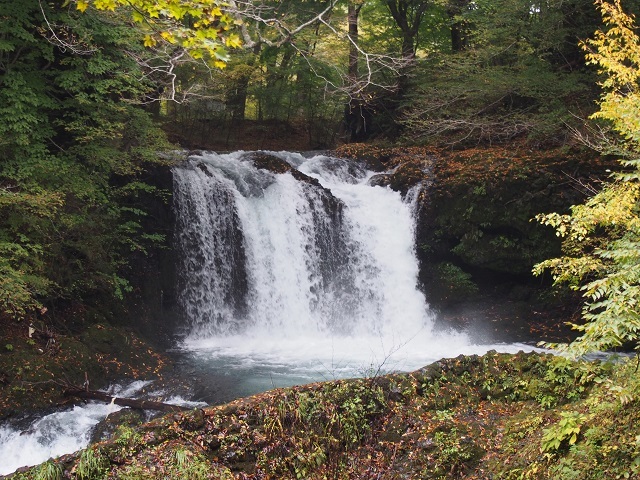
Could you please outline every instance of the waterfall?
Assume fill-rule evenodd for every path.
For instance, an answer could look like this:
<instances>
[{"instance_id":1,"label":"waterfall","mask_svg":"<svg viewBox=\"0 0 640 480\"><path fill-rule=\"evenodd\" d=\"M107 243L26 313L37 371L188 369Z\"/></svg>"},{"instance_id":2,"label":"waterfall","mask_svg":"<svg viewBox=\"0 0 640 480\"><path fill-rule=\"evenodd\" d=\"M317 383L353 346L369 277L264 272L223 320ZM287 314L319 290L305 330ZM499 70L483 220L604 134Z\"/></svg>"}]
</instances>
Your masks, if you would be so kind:
<instances>
[{"instance_id":1,"label":"waterfall","mask_svg":"<svg viewBox=\"0 0 640 480\"><path fill-rule=\"evenodd\" d=\"M434 330L433 316L422 292L417 287L418 269L415 248L415 201L418 191L410 191L405 197L387 187L377 186L379 182L357 161L284 152L236 152L228 154L205 153L191 156L186 163L174 169L174 208L176 216L176 244L179 255L179 302L184 318L184 337L180 346L194 359L188 367L214 389L201 394L208 401L322 379L419 368L441 358L462 354L481 354L492 348L508 352L531 347L520 345L475 345L465 333ZM221 391L229 376L234 377L235 393Z\"/></svg>"},{"instance_id":2,"label":"waterfall","mask_svg":"<svg viewBox=\"0 0 640 480\"><path fill-rule=\"evenodd\" d=\"M413 205L417 192L409 192L404 200L399 193L382 186L357 162L322 156L308 157L291 153L234 153L223 155L208 153L191 156L185 164L173 169L179 303L184 319L184 334L175 368L193 384L196 399L216 404L269 389L319 380L379 373L383 371L417 369L443 357L484 352L492 348L504 351L531 350L527 345L474 345L464 333L434 332L432 315L423 294L417 288L418 267L415 254ZM81 448L88 443L92 427L118 406L91 404L39 418L24 432L10 425L0 425L0 474ZM133 384L131 393L144 384Z\"/></svg>"},{"instance_id":3,"label":"waterfall","mask_svg":"<svg viewBox=\"0 0 640 480\"><path fill-rule=\"evenodd\" d=\"M392 189L368 184L373 174L357 162L320 155L308 158L300 154L283 152L237 152L229 154L205 153L191 156L185 164L174 168L174 205L176 216L176 242L179 252L179 303L185 318L185 345L191 350L205 350L216 355L271 357L273 361L298 363L314 356L366 363L382 362L391 353L417 338L418 363L427 350L435 360L447 352L432 331L432 317L425 299L417 287L418 270L414 238L414 205ZM467 343L463 334L450 334L450 342ZM265 159L272 167L264 168Z\"/></svg>"},{"instance_id":4,"label":"waterfall","mask_svg":"<svg viewBox=\"0 0 640 480\"><path fill-rule=\"evenodd\" d=\"M313 332L318 335L382 334L393 328L416 330L431 327L425 297L416 289L417 267L414 253L412 208L397 193L385 188L367 186L371 174L352 162L321 156L306 159L298 154L273 153L310 178L318 179L322 184L296 179L290 173L280 174L256 168L250 154L237 152L229 155L207 154L191 157L187 164L174 170L174 193L177 223L177 241L181 254L179 299L193 336L210 336L258 331L290 337Z\"/></svg>"}]
</instances>

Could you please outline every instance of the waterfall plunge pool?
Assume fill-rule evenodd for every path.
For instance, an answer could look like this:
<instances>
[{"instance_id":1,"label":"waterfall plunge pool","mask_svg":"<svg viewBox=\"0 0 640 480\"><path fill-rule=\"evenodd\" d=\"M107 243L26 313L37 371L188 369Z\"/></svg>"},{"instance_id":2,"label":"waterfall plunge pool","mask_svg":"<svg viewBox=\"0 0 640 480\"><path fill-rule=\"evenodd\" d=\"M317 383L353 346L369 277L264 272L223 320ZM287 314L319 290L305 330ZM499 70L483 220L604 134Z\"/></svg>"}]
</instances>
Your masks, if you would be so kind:
<instances>
[{"instance_id":1,"label":"waterfall plunge pool","mask_svg":"<svg viewBox=\"0 0 640 480\"><path fill-rule=\"evenodd\" d=\"M192 156L185 164L174 169L174 209L177 221L176 235L180 272L179 301L186 320L178 350L180 367L197 385L197 398L214 404L273 388L332 379L414 370L445 357L463 354L482 354L491 349L506 352L534 349L526 344L476 344L468 334L452 331L436 331L432 314L423 293L417 288L418 266L415 248L415 208L422 184L403 196L387 187L374 185L373 174L357 162L320 155L311 156L288 152L236 152L224 155L210 152ZM288 173L277 173L255 166L267 162L296 170Z\"/></svg>"}]
</instances>

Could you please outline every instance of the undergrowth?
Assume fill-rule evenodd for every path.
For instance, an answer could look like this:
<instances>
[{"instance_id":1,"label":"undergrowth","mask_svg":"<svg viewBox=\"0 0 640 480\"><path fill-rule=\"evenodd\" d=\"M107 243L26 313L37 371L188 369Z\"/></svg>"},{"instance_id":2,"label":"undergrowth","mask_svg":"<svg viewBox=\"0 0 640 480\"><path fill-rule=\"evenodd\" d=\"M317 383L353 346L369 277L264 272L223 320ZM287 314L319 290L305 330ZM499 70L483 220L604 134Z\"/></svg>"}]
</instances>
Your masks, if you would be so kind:
<instances>
[{"instance_id":1,"label":"undergrowth","mask_svg":"<svg viewBox=\"0 0 640 480\"><path fill-rule=\"evenodd\" d=\"M561 357L531 353L512 355L492 353L482 356L464 356L435 363L413 373L354 380L329 382L272 391L225 405L166 417L134 429L121 427L112 440L98 444L72 457L50 462L14 477L18 479L54 479L61 478L94 479L276 479L420 478L425 479L597 479L636 478L640 473L640 388L635 361L601 362L572 362Z\"/></svg>"}]
</instances>

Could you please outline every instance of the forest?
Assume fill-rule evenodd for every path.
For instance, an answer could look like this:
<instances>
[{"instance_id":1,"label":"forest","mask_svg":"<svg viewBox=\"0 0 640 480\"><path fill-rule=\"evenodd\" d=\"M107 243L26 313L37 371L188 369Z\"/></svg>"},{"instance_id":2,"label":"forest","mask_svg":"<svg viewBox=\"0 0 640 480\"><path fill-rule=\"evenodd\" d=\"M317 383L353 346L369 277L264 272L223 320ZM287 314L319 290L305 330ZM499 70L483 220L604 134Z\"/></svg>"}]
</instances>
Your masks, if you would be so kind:
<instances>
[{"instance_id":1,"label":"forest","mask_svg":"<svg viewBox=\"0 0 640 480\"><path fill-rule=\"evenodd\" d=\"M170 205L170 189L160 179L180 158L180 150L334 150L355 156L397 148L444 152L452 158L471 158L479 151L519 151L532 159L579 156L590 159L580 201L558 212L536 211L534 221L555 231L560 249L534 261L533 270L549 290L562 287L572 303L579 296L580 314L568 319L576 332L571 342L544 344L575 358L594 351L636 349L640 332L640 29L636 19L640 6L628 0L376 0L5 0L0 6L0 339L0 352L9 360L29 324L50 340L56 331L75 337L111 315L118 316L139 301L144 265L164 253L172 241L169 229L157 216L157 204ZM549 458L576 443L581 426L599 414L575 411L562 416L566 430L547 430L545 453ZM590 371L588 381L570 367L549 366L544 359L545 376L561 373L577 380L575 398L586 399L586 389L607 375ZM630 457L628 475L638 475L637 436ZM2 363L0 383L9 385L16 374ZM636 402L636 393L619 388L621 405ZM487 169L470 164L466 173L479 178ZM448 474L455 475L466 460L459 460ZM149 349L148 369L158 360ZM521 168L515 163L499 167L508 170ZM536 395L513 388L521 397Z\"/></svg>"},{"instance_id":2,"label":"forest","mask_svg":"<svg viewBox=\"0 0 640 480\"><path fill-rule=\"evenodd\" d=\"M527 2L519 0L453 1L299 1L219 3L211 2L98 1L92 2L7 1L3 6L0 56L2 217L0 302L6 318L26 318L46 309L51 312L77 304L123 299L131 288L131 262L168 239L148 221L148 198L168 193L145 181L153 169L171 162L157 153L180 145L187 148L282 148L315 149L365 141L386 145L435 145L455 150L488 145L520 145L533 150L587 146L626 161L627 175L568 217L565 212L540 219L565 236L566 253L579 259L572 263L550 260L538 269L555 268L559 280L576 284L632 262L630 257L619 258L620 242L633 241L636 195L633 156L637 154L637 32L631 11L601 3L607 30L594 37L603 19L590 0ZM626 199L611 218L594 218L596 210L611 206L609 195ZM607 282L588 288L596 306L613 286ZM633 299L636 290L624 289Z\"/></svg>"}]
</instances>

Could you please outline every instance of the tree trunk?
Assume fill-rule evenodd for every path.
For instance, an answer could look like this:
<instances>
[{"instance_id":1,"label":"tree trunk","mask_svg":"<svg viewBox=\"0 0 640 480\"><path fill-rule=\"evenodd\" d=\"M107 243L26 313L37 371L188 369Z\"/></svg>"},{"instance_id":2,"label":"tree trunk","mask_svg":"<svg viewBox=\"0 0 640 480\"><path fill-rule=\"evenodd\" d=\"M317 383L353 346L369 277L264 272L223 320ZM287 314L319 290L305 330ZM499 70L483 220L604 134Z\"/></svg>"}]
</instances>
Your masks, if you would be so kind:
<instances>
[{"instance_id":1,"label":"tree trunk","mask_svg":"<svg viewBox=\"0 0 640 480\"><path fill-rule=\"evenodd\" d=\"M409 71L414 64L416 51L418 47L418 33L426 11L432 3L424 0L384 0L387 7L396 25L402 34L402 45L401 50L402 64L397 72L396 92L385 99L384 104L386 111L391 112L390 116L392 123L386 133L393 138L399 134L399 126L396 121L397 115L401 114L401 108L409 87Z\"/></svg>"},{"instance_id":2,"label":"tree trunk","mask_svg":"<svg viewBox=\"0 0 640 480\"><path fill-rule=\"evenodd\" d=\"M243 75L236 81L228 98L227 103L231 110L232 122L235 123L242 122L245 118L246 104L249 81L249 76Z\"/></svg>"},{"instance_id":3,"label":"tree trunk","mask_svg":"<svg viewBox=\"0 0 640 480\"><path fill-rule=\"evenodd\" d=\"M112 403L121 406L144 410L152 410L170 413L173 412L178 412L191 410L190 408L158 402L115 397L104 392L87 390L72 387L65 390L64 395L89 400L98 400L108 403Z\"/></svg>"},{"instance_id":4,"label":"tree trunk","mask_svg":"<svg viewBox=\"0 0 640 480\"><path fill-rule=\"evenodd\" d=\"M469 0L451 0L446 10L451 22L450 32L451 40L451 47L453 52L459 52L465 50L467 46L466 32L467 28L464 21L459 18L463 11L469 4Z\"/></svg>"},{"instance_id":5,"label":"tree trunk","mask_svg":"<svg viewBox=\"0 0 640 480\"><path fill-rule=\"evenodd\" d=\"M366 139L367 122L364 113L364 105L357 87L359 79L359 71L358 67L359 59L359 35L358 28L359 14L363 4L356 4L354 0L350 0L348 4L348 28L349 48L348 71L348 80L354 91L351 95L348 103L345 108L345 121L349 135L350 142L356 142Z\"/></svg>"},{"instance_id":6,"label":"tree trunk","mask_svg":"<svg viewBox=\"0 0 640 480\"><path fill-rule=\"evenodd\" d=\"M358 80L358 67L359 53L358 48L359 40L358 23L359 13L362 7L361 5L356 5L353 1L349 1L348 6L348 27L349 49L348 77L352 84L355 84Z\"/></svg>"}]
</instances>

